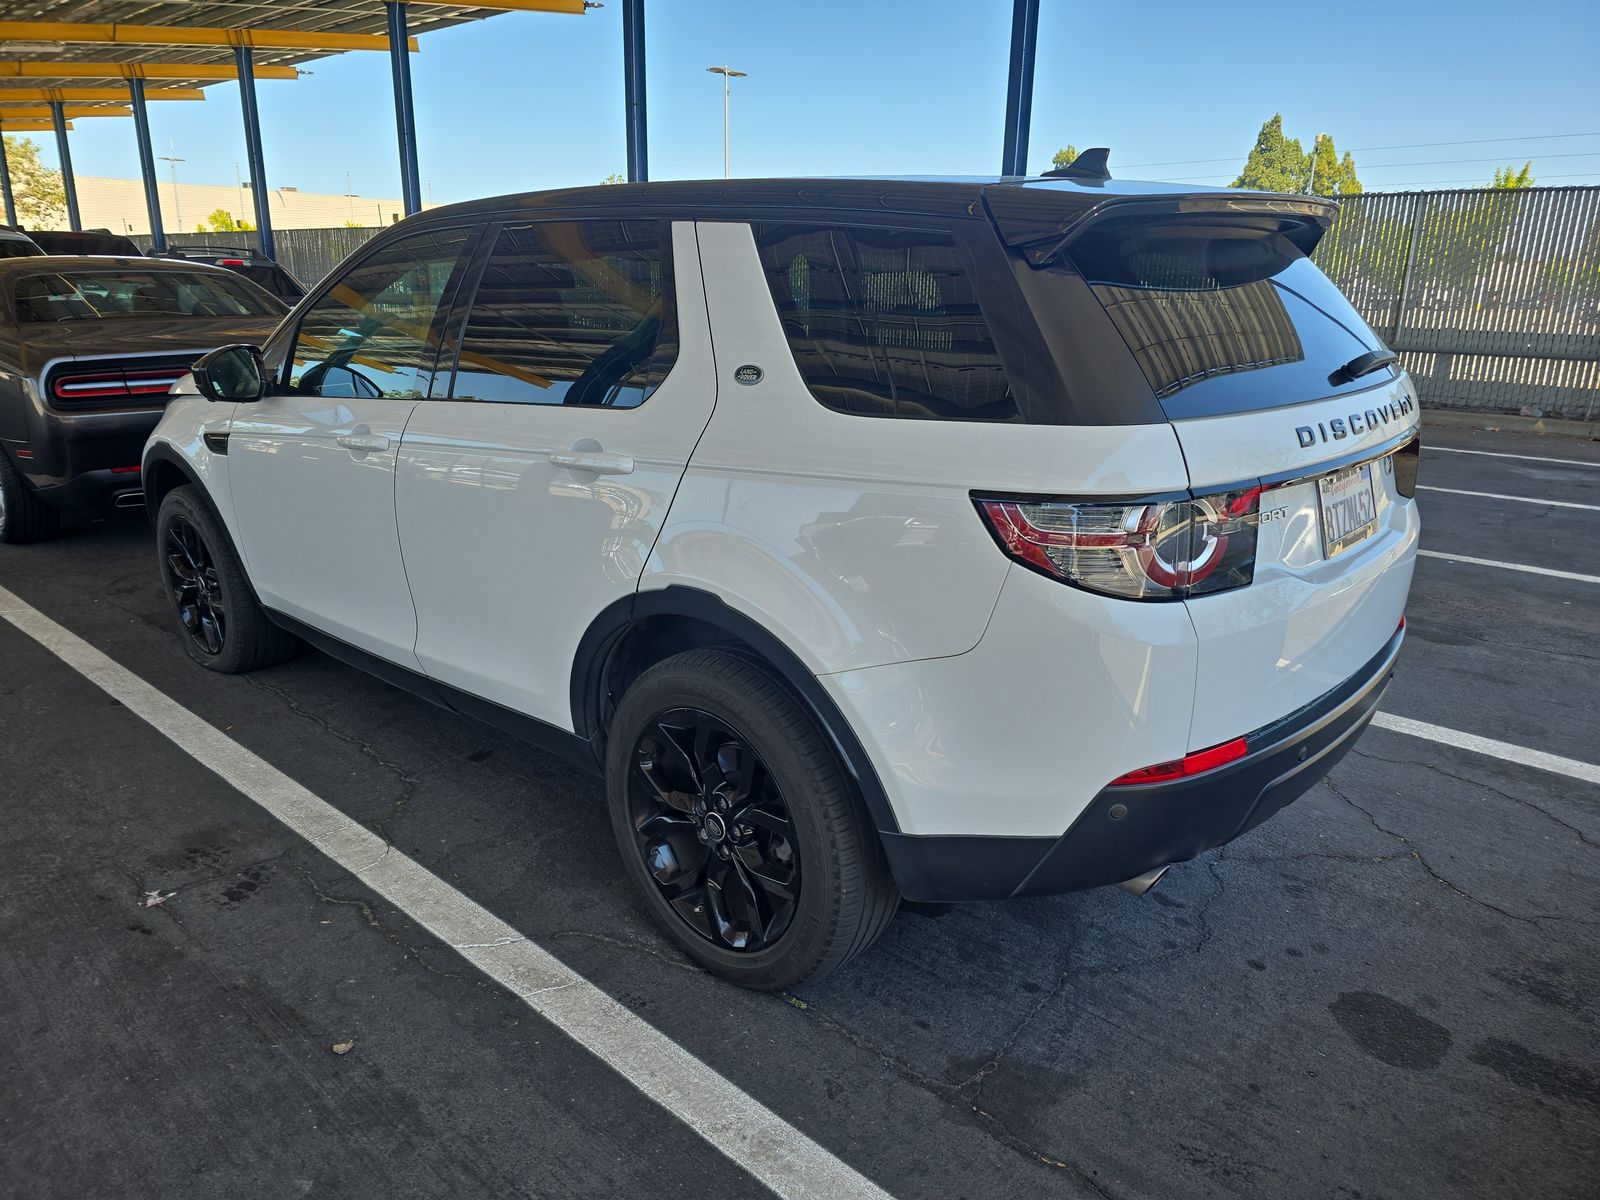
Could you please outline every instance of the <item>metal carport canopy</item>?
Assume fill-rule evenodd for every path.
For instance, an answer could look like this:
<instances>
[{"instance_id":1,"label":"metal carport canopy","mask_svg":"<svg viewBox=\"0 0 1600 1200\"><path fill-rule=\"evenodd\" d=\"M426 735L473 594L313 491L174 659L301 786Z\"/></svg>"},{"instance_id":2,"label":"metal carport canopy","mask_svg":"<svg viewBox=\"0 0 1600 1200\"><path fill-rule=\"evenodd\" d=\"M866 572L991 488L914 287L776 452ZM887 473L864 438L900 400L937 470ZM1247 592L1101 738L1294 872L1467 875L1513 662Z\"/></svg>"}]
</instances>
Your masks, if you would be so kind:
<instances>
[{"instance_id":1,"label":"metal carport canopy","mask_svg":"<svg viewBox=\"0 0 1600 1200\"><path fill-rule=\"evenodd\" d=\"M263 253L274 255L254 80L258 78L294 79L303 63L352 50L388 50L393 68L403 197L408 215L421 207L407 47L418 49L417 34L513 11L583 14L586 0L500 0L496 3L468 5L421 0L276 0L270 3L208 2L204 0L26 0L6 7L6 20L0 20L0 122L11 102L47 102L53 113L71 227L80 228L63 107L72 104L76 116L99 104L121 116L131 101L153 237L158 248L165 244L145 105L148 100L179 98L182 92L224 79L239 79L256 223ZM16 224L15 205L4 166L0 166L7 221Z\"/></svg>"}]
</instances>

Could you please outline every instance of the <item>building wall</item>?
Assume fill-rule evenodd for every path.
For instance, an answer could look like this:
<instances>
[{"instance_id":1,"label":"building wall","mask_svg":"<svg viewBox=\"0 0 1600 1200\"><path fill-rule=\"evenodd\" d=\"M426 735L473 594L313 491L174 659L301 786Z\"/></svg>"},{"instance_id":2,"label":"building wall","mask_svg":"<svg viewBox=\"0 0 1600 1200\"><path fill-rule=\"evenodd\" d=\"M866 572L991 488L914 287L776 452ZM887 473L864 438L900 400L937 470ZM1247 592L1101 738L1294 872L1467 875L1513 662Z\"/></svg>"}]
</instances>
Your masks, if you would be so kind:
<instances>
[{"instance_id":1,"label":"building wall","mask_svg":"<svg viewBox=\"0 0 1600 1200\"><path fill-rule=\"evenodd\" d=\"M405 215L401 199L302 192L291 188L272 188L268 196L273 229L339 227L351 223L364 227L389 224ZM142 183L135 179L118 179L78 175L76 179L82 225L86 229L105 228L118 233L137 234L150 232ZM178 183L176 190L169 180L158 184L163 222L168 234L194 232L199 224L218 208L230 212L235 219L254 222L254 208L249 186Z\"/></svg>"}]
</instances>

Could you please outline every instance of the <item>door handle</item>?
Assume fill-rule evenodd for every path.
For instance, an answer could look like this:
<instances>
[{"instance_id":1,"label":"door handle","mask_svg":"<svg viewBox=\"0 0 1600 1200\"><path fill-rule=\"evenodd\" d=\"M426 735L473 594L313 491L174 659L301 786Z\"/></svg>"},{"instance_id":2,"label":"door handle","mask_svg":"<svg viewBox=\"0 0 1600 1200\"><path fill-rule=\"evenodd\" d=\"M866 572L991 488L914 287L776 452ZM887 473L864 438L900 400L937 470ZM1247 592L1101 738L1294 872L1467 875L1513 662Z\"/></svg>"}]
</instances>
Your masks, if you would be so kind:
<instances>
[{"instance_id":1,"label":"door handle","mask_svg":"<svg viewBox=\"0 0 1600 1200\"><path fill-rule=\"evenodd\" d=\"M575 471L584 471L599 475L619 475L633 473L636 463L632 456L614 453L566 451L550 453L549 460L552 464Z\"/></svg>"},{"instance_id":2,"label":"door handle","mask_svg":"<svg viewBox=\"0 0 1600 1200\"><path fill-rule=\"evenodd\" d=\"M390 439L383 435L352 433L337 435L336 440L339 445L357 453L379 452L387 450L391 444Z\"/></svg>"}]
</instances>

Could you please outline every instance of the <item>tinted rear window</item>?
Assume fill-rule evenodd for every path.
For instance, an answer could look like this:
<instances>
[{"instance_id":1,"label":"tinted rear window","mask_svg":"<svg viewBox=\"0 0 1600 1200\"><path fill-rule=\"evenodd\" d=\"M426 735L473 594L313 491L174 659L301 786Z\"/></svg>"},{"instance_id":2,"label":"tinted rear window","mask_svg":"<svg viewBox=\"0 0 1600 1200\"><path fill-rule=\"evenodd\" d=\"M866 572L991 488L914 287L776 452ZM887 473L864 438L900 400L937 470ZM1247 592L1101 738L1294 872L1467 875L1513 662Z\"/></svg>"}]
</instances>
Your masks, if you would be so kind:
<instances>
[{"instance_id":1,"label":"tinted rear window","mask_svg":"<svg viewBox=\"0 0 1600 1200\"><path fill-rule=\"evenodd\" d=\"M128 270L114 273L73 271L24 276L16 282L14 296L17 319L22 322L52 322L133 317L185 316L198 318L277 317L285 311L282 304L224 273Z\"/></svg>"},{"instance_id":2,"label":"tinted rear window","mask_svg":"<svg viewBox=\"0 0 1600 1200\"><path fill-rule=\"evenodd\" d=\"M766 277L795 362L814 396L829 409L866 416L953 420L1018 421L1017 405L979 304L971 270L954 238L946 232L776 224L756 226L756 239Z\"/></svg>"},{"instance_id":3,"label":"tinted rear window","mask_svg":"<svg viewBox=\"0 0 1600 1200\"><path fill-rule=\"evenodd\" d=\"M1340 385L1329 381L1334 372L1358 355L1382 343L1333 284L1284 235L1252 228L1248 223L1108 221L1072 244L1068 254L1105 310L1170 417L1196 416L1276 407L1372 386L1388 376L1372 375Z\"/></svg>"}]
</instances>

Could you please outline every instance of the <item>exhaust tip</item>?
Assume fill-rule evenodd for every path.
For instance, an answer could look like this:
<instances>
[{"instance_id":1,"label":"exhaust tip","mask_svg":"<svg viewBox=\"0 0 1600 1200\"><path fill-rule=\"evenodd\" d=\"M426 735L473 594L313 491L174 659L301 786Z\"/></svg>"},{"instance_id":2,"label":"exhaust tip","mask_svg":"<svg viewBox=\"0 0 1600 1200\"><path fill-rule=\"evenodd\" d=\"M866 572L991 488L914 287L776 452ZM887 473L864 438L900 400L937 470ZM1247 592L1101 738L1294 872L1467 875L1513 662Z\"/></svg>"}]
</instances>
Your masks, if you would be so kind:
<instances>
[{"instance_id":1,"label":"exhaust tip","mask_svg":"<svg viewBox=\"0 0 1600 1200\"><path fill-rule=\"evenodd\" d=\"M1168 870L1170 866L1165 865L1128 880L1120 882L1116 886L1129 893L1138 896L1144 895L1154 888Z\"/></svg>"},{"instance_id":2,"label":"exhaust tip","mask_svg":"<svg viewBox=\"0 0 1600 1200\"><path fill-rule=\"evenodd\" d=\"M117 496L113 502L113 507L117 509L125 509L142 508L144 504L144 496L142 492L128 492Z\"/></svg>"}]
</instances>

